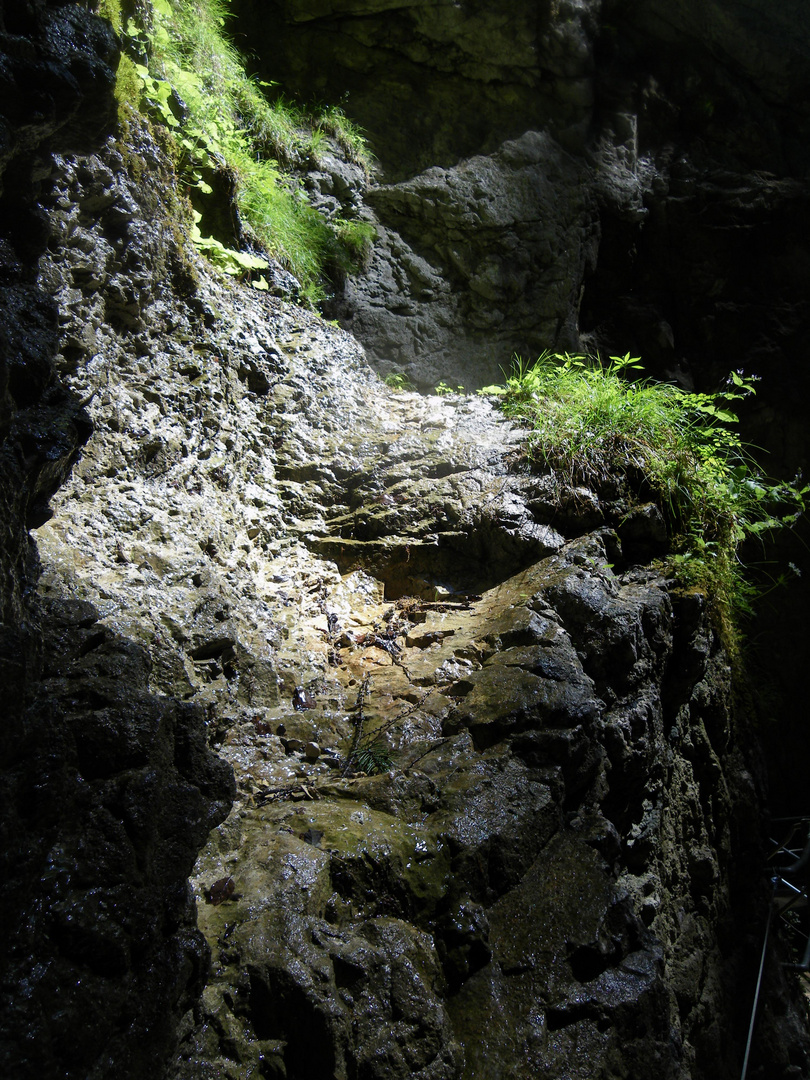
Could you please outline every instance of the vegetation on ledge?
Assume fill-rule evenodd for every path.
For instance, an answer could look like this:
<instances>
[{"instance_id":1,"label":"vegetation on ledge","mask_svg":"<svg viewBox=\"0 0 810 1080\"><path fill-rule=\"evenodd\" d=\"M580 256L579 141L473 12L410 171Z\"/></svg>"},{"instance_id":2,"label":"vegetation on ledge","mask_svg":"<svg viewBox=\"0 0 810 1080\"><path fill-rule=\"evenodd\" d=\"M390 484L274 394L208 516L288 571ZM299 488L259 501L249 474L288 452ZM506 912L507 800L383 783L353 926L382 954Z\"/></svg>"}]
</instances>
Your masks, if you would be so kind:
<instances>
[{"instance_id":1,"label":"vegetation on ledge","mask_svg":"<svg viewBox=\"0 0 810 1080\"><path fill-rule=\"evenodd\" d=\"M629 354L604 361L596 356L543 353L533 364L517 359L506 384L486 387L481 393L499 395L504 413L530 427L526 453L534 464L555 474L562 488L586 485L597 490L620 483L630 501L655 500L664 512L670 538L668 565L680 585L703 588L714 600L730 644L734 644L736 617L749 610L753 591L738 553L744 541L793 524L804 511L809 487L799 482L776 482L764 476L738 433L734 403L754 393L753 379L732 371L726 387L716 394L689 393L674 385L638 378L642 365Z\"/></svg>"},{"instance_id":2,"label":"vegetation on ledge","mask_svg":"<svg viewBox=\"0 0 810 1080\"><path fill-rule=\"evenodd\" d=\"M122 36L124 51L119 76L119 95L126 107L145 110L171 133L180 178L194 207L194 221L188 225L192 240L224 273L248 279L256 288L266 288L267 254L300 280L304 300L314 304L322 298L327 276L356 270L366 258L375 230L368 222L338 217L329 219L311 206L298 181L281 167L303 159L316 163L330 136L356 164L367 171L371 160L359 130L334 105L311 117L279 97L271 102L264 92L271 88L246 76L241 56L225 35L230 0L149 0L139 5L139 17L125 20L119 0L101 0L100 9Z\"/></svg>"}]
</instances>

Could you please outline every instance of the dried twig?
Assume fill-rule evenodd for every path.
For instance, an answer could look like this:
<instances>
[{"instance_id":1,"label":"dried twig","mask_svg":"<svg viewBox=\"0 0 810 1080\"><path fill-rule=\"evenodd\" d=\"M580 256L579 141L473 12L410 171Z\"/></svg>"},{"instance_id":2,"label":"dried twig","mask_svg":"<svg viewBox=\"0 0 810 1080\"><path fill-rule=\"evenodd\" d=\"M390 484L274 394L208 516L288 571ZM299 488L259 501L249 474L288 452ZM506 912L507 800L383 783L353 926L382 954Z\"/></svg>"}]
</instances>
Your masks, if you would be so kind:
<instances>
[{"instance_id":1,"label":"dried twig","mask_svg":"<svg viewBox=\"0 0 810 1080\"><path fill-rule=\"evenodd\" d=\"M265 805L272 802L287 800L299 801L303 799L315 801L321 798L321 794L315 786L308 787L302 783L287 785L271 788L266 788L259 791L255 795L257 805Z\"/></svg>"},{"instance_id":2,"label":"dried twig","mask_svg":"<svg viewBox=\"0 0 810 1080\"><path fill-rule=\"evenodd\" d=\"M364 677L359 690L355 708L357 712L355 719L355 730L351 746L342 771L342 776L346 776L350 769L353 761L356 756L362 736L364 720L364 704L370 681L370 675L368 672Z\"/></svg>"},{"instance_id":3,"label":"dried twig","mask_svg":"<svg viewBox=\"0 0 810 1080\"><path fill-rule=\"evenodd\" d=\"M448 737L443 737L432 744L401 770L403 775L407 775L417 764L436 750L448 742Z\"/></svg>"}]
</instances>

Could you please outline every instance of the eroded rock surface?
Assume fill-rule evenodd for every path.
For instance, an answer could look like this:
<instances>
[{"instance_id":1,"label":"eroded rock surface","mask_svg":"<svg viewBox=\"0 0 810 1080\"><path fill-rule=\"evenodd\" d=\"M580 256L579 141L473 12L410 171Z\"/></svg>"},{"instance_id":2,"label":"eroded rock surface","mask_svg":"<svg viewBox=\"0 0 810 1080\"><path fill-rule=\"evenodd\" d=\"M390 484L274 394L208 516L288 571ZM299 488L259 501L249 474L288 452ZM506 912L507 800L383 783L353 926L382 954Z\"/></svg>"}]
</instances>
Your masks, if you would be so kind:
<instances>
[{"instance_id":1,"label":"eroded rock surface","mask_svg":"<svg viewBox=\"0 0 810 1080\"><path fill-rule=\"evenodd\" d=\"M202 708L210 741L237 778L231 815L211 835L192 873L199 923L213 953L210 978L200 1000L186 1012L172 1077L429 1077L650 1075L695 1079L736 1075L748 1002L734 987L754 984L754 958L745 935L758 932L759 891L736 884L759 880L758 788L732 718L728 666L699 597L675 597L650 560L661 544L661 518L643 507L630 519L623 494L568 493L520 465L520 438L485 399L393 393L370 373L356 340L318 318L258 292L214 281L167 229L149 225L150 198L109 147L93 158L63 158L44 202L56 239L40 263L40 280L60 305L63 347L57 361L72 392L86 400L94 435L37 534L46 600L94 605L94 641L127 641L160 714ZM765 1025L759 1046L784 1076L804 1052L799 1033L781 1047ZM110 237L105 215L113 210L121 239ZM161 158L144 130L140 151Z\"/></svg>"},{"instance_id":2,"label":"eroded rock surface","mask_svg":"<svg viewBox=\"0 0 810 1080\"><path fill-rule=\"evenodd\" d=\"M37 595L39 557L29 531L50 517L49 499L68 474L92 428L84 404L62 377L70 345L59 329L65 318L49 288L37 279L37 260L53 235L37 200L54 170L53 151L87 152L107 139L116 115L112 91L118 46L108 26L82 5L21 0L0 6L0 421L0 718L0 923L0 1058L4 1075L22 1078L144 1076L161 1069L174 1045L178 1018L200 992L208 954L196 924L187 877L203 839L230 807L233 780L229 769L208 749L199 707L148 692L149 654L102 623L92 605L65 594L42 603ZM75 261L76 278L88 269L90 248L103 249L101 235Z\"/></svg>"},{"instance_id":3,"label":"eroded rock surface","mask_svg":"<svg viewBox=\"0 0 810 1080\"><path fill-rule=\"evenodd\" d=\"M253 758L243 800L200 858L195 879L203 925L214 944L214 972L196 1030L189 1038L178 1075L196 1076L213 1050L238 1037L295 1077L331 1069L337 1075L499 1076L561 1075L588 1077L619 1062L635 1076L656 1068L671 1077L723 1075L735 1053L733 996L725 996L730 963L712 929L732 916L731 865L753 814L755 788L727 725L727 668L708 637L677 641L683 627L661 583L648 575L617 578L607 565L601 535L570 543L461 608L404 600L377 615L391 635L369 648L366 639L341 649L299 719L281 710L254 723L228 735L225 752L233 761L260 742L262 763ZM362 725L362 745L384 746L386 774L350 780L333 758L323 765L290 748L289 732L328 744L334 700L346 702L344 738ZM423 988L405 978L399 1005L374 974L381 942L396 986L404 935ZM673 655L689 647L699 667L672 698ZM233 897L215 904L210 886L233 879ZM615 632L583 646L602 614ZM416 1015L432 1016L432 1030L413 1030ZM713 1025L707 1017L719 1007L727 1022ZM372 1033L363 1026L369 1012L380 1019Z\"/></svg>"},{"instance_id":4,"label":"eroded rock surface","mask_svg":"<svg viewBox=\"0 0 810 1080\"><path fill-rule=\"evenodd\" d=\"M808 150L810 142L807 83L810 25L803 0L775 5L768 0L651 0L645 4L616 0L520 0L502 9L477 0L456 3L374 0L233 0L239 29L256 47L256 72L300 96L337 102L366 129L380 166L349 212L377 222L379 238L365 275L337 289L332 312L357 334L378 370L404 373L422 389L444 384L470 389L500 380L516 352L531 361L543 348L640 355L648 373L692 389L715 391L734 369L759 377L757 396L741 404L743 433L768 473L786 479L808 471L806 329L808 325ZM751 637L758 645L756 678L767 741L773 791L780 791L780 812L802 813L807 729L801 717L808 653L805 629L807 528L765 553L768 564L795 565L802 575L770 613L763 608ZM341 169L327 167L326 189L339 191Z\"/></svg>"},{"instance_id":5,"label":"eroded rock surface","mask_svg":"<svg viewBox=\"0 0 810 1080\"><path fill-rule=\"evenodd\" d=\"M529 131L487 156L477 155L444 170L435 166L400 184L382 184L370 189L367 198L379 221L378 236L366 273L346 282L339 308L345 322L387 370L403 371L419 384L431 387L449 379L473 388L493 381L499 371L492 358L538 354L549 341L573 348L578 340L577 314L581 282L595 265L598 232L596 202L587 185L584 164L569 154L546 132Z\"/></svg>"},{"instance_id":6,"label":"eroded rock surface","mask_svg":"<svg viewBox=\"0 0 810 1080\"><path fill-rule=\"evenodd\" d=\"M4 668L11 721L4 729L4 1059L11 1075L139 1078L164 1072L178 1080L663 1076L674 1080L738 1077L767 898L761 882L759 769L742 717L734 715L728 664L700 595L677 595L654 560L667 543L654 507L633 507L627 492L561 492L553 477L533 475L520 460L521 439L485 399L392 393L366 367L362 347L349 335L300 309L234 284L219 283L183 243L173 198L176 180L152 133L133 120L125 144L98 137L43 143L43 169L16 143L16 186L5 186L2 221L43 221L39 233L18 228L1 252L9 354L26 362L4 381ZM459 311L469 324L476 310L494 333L501 307L518 326L528 317L523 294L539 278L543 325L572 329L573 285L592 260L593 193L576 187L589 83L595 4L551 4L528 22L477 6L492 35L490 68L482 67L481 40L471 42L465 79L483 76L484 98L517 56L523 88L483 140L471 136L477 104L444 127L449 158L372 196L402 226L385 237L395 286L442 290L429 244L481 303L457 308L423 354L437 356ZM808 1071L806 1020L774 956L749 1077L792 1077ZM637 178L633 124L601 148L622 224L639 221L646 187ZM1 28L14 38L61 20L74 29L90 17L73 5L23 3ZM532 252L547 243L547 261L516 247L538 192L544 205L557 184L570 190L557 217L538 219ZM448 5L422 27L447 57L463 13ZM542 111L560 97L562 118L547 130L541 115L503 131L518 99ZM555 58L544 95L528 70L536 32ZM377 6L394 40L423 6ZM113 41L97 22L79 39L103 67ZM324 200L352 197L325 167L310 190ZM48 111L35 118L45 141L56 132ZM367 26L366 55L377 49L380 24ZM306 18L345 12L314 4Z\"/></svg>"},{"instance_id":7,"label":"eroded rock surface","mask_svg":"<svg viewBox=\"0 0 810 1080\"><path fill-rule=\"evenodd\" d=\"M807 58L810 25L800 0L774 8L769 1L619 3L614 0L521 0L503 11L479 0L461 4L327 0L234 0L240 30L257 46L257 70L304 97L340 102L367 131L381 166L365 200L379 222L380 246L364 280L349 283L335 310L354 328L375 363L431 388L441 379L470 388L495 381L516 350L530 356L544 348L638 352L652 371L708 388L740 365L763 376L762 397L782 411L787 424L774 423L763 402L752 428L752 441L784 456L790 470L807 464L802 414L785 399L806 398L800 331L807 323ZM529 146L532 160L514 161L515 149Z\"/></svg>"}]
</instances>

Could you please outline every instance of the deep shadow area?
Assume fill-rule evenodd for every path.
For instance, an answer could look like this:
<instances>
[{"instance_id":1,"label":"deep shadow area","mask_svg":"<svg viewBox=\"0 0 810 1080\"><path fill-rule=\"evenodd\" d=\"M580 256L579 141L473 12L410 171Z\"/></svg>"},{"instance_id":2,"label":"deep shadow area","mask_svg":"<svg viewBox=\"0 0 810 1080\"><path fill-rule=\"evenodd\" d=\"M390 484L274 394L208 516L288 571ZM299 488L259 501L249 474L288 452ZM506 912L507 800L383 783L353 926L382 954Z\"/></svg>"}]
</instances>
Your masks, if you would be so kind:
<instances>
[{"instance_id":1,"label":"deep shadow area","mask_svg":"<svg viewBox=\"0 0 810 1080\"><path fill-rule=\"evenodd\" d=\"M559 85L565 80L562 71L550 66L540 71L535 62L536 51L550 28L553 5L547 0L499 9L482 0L452 5L423 4L346 9L340 4L327 4L302 16L295 6L275 0L234 0L235 40L260 78L276 80L284 93L309 101L341 103L349 116L369 132L370 145L390 181L400 179L430 167L450 165L467 156L493 150L504 139L559 122Z\"/></svg>"},{"instance_id":2,"label":"deep shadow area","mask_svg":"<svg viewBox=\"0 0 810 1080\"><path fill-rule=\"evenodd\" d=\"M233 784L230 770L207 750L199 711L147 692L149 661L144 649L98 625L98 614L89 603L38 598L39 561L29 530L49 520L49 499L65 480L92 430L88 414L58 374L64 362L56 303L37 286L37 260L52 239L48 218L36 210L37 195L51 173L54 153L88 152L100 145L115 129L116 107L113 91L119 47L108 25L81 5L33 0L0 4L0 460L1 573L0 680L3 696L0 748L0 981L2 985L0 1053L5 1075L21 1078L144 1076L161 1069L173 1045L178 1016L200 991L208 957L185 882L199 847L230 806Z\"/></svg>"}]
</instances>

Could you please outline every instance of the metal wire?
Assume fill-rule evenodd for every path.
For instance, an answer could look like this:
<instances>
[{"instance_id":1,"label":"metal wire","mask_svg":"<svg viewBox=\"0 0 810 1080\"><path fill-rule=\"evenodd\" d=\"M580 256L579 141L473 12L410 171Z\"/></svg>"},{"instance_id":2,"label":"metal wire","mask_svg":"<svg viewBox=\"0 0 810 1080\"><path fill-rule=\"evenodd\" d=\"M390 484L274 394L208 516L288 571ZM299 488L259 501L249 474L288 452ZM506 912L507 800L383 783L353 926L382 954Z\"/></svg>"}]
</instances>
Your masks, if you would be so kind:
<instances>
[{"instance_id":1,"label":"metal wire","mask_svg":"<svg viewBox=\"0 0 810 1080\"><path fill-rule=\"evenodd\" d=\"M764 938L750 1021L748 1035L740 1080L746 1080L749 1059L762 980L769 934L775 905L774 901L779 878L772 877L772 893L769 905Z\"/></svg>"}]
</instances>

